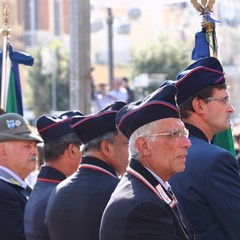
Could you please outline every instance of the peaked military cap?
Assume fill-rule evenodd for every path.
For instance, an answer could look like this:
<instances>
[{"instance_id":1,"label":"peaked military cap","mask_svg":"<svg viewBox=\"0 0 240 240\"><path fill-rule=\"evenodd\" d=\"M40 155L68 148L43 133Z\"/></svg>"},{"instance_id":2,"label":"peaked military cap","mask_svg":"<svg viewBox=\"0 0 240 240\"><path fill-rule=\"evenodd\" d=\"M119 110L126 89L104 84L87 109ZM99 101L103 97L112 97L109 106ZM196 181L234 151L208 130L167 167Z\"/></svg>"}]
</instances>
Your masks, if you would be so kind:
<instances>
[{"instance_id":1,"label":"peaked military cap","mask_svg":"<svg viewBox=\"0 0 240 240\"><path fill-rule=\"evenodd\" d=\"M24 140L35 141L39 143L42 142L42 138L36 133L34 133L33 129L34 128L30 126L28 121L22 116L16 113L5 113L1 115L0 116L0 142L7 141L20 140Z\"/></svg>"},{"instance_id":2,"label":"peaked military cap","mask_svg":"<svg viewBox=\"0 0 240 240\"><path fill-rule=\"evenodd\" d=\"M179 105L191 96L199 91L204 88L209 86L218 84L223 83L225 83L225 80L222 66L218 59L217 59L213 57L207 57L199 60L195 62L189 66L184 70L177 75L176 84L176 85L178 89L177 101Z\"/></svg>"},{"instance_id":3,"label":"peaked military cap","mask_svg":"<svg viewBox=\"0 0 240 240\"><path fill-rule=\"evenodd\" d=\"M176 86L172 85L167 85L158 89L151 94L142 101L134 102L127 105L122 108L119 112L116 117L116 122L117 126L122 133L129 139L131 135L135 130L144 125L151 122L162 119L167 118L180 118L178 106L177 108L176 104L175 99L177 92Z\"/></svg>"},{"instance_id":4,"label":"peaked military cap","mask_svg":"<svg viewBox=\"0 0 240 240\"><path fill-rule=\"evenodd\" d=\"M58 116L47 115L43 115L38 118L36 123L37 127L39 133L43 139L45 144L55 140L62 136L73 132L72 128L70 126L70 121L72 117L77 115L80 116L84 116L82 115L84 114L79 111L70 111L64 113L57 117Z\"/></svg>"},{"instance_id":5,"label":"peaked military cap","mask_svg":"<svg viewBox=\"0 0 240 240\"><path fill-rule=\"evenodd\" d=\"M115 131L117 130L115 122L115 118L117 113L122 107L126 105L126 103L121 101L116 101L97 113L86 116L76 116L72 118L71 122L71 126L81 141L85 144L90 141L96 138L109 132Z\"/></svg>"}]
</instances>

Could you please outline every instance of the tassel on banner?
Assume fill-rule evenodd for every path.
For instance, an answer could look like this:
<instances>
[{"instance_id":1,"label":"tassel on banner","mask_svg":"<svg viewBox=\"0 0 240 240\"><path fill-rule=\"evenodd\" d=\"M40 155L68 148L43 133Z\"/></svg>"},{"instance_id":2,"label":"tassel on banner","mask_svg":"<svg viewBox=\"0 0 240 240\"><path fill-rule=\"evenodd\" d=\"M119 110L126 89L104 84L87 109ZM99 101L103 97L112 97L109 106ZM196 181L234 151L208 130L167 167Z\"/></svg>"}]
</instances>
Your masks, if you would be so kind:
<instances>
[{"instance_id":1,"label":"tassel on banner","mask_svg":"<svg viewBox=\"0 0 240 240\"><path fill-rule=\"evenodd\" d=\"M191 55L192 60L197 60L204 57L209 56L210 54L208 43L206 39L206 35L204 31L200 31L195 34L195 44L194 48L192 52L192 57Z\"/></svg>"},{"instance_id":2,"label":"tassel on banner","mask_svg":"<svg viewBox=\"0 0 240 240\"><path fill-rule=\"evenodd\" d=\"M196 33L195 36L195 45L192 52L192 60L197 60L204 57L210 56L218 58L217 57L218 47L216 34L215 29L215 24L216 22L220 22L211 18L210 13L207 13L207 14L203 16L202 27L202 31Z\"/></svg>"}]
</instances>

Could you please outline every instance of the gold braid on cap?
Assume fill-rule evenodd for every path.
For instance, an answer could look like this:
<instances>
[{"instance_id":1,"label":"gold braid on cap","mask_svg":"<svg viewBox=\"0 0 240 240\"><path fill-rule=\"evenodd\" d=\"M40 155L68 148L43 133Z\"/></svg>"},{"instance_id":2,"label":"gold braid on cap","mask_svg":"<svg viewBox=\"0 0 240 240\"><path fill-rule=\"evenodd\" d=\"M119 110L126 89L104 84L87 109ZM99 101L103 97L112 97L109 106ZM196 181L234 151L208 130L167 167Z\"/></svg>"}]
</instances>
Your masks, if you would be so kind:
<instances>
[{"instance_id":1,"label":"gold braid on cap","mask_svg":"<svg viewBox=\"0 0 240 240\"><path fill-rule=\"evenodd\" d=\"M197 2L199 1L197 0L191 0L191 2L194 8L202 14L200 15L204 15L210 12L212 12L212 9L215 2L215 0L201 0L201 4Z\"/></svg>"}]
</instances>

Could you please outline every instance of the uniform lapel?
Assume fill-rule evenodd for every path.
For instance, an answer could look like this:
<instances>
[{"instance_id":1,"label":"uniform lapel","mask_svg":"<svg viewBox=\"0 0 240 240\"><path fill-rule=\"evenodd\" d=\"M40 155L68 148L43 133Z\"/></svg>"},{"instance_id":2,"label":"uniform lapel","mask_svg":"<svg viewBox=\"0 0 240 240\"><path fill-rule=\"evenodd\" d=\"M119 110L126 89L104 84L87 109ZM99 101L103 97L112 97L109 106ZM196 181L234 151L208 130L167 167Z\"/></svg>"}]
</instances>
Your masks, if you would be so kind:
<instances>
[{"instance_id":1,"label":"uniform lapel","mask_svg":"<svg viewBox=\"0 0 240 240\"><path fill-rule=\"evenodd\" d=\"M177 219L182 229L186 236L187 238L187 226L184 219L183 215L180 210L177 200L171 189L167 190L159 182L146 168L137 161L133 159L132 159L127 170L129 173L137 178L141 181L157 195L170 206L170 208Z\"/></svg>"}]
</instances>

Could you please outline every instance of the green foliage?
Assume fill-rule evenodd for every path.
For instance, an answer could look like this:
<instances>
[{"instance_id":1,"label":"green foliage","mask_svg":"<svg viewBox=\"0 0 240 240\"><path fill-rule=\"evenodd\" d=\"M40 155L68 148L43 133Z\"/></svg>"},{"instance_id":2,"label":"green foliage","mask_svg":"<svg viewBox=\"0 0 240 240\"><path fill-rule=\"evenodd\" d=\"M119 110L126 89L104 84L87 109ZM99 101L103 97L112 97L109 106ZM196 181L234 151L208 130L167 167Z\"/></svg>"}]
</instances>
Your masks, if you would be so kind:
<instances>
[{"instance_id":1,"label":"green foliage","mask_svg":"<svg viewBox=\"0 0 240 240\"><path fill-rule=\"evenodd\" d=\"M191 51L188 45L185 42L185 45L178 43L174 43L163 37L161 37L158 43L150 43L141 49L133 50L132 53L131 70L132 78L143 73L152 74L156 74L165 73L167 79L172 80L176 79L177 74L190 64L190 53ZM141 91L145 91L147 93L152 91L159 87L159 85L154 86L150 86L145 89L141 89Z\"/></svg>"},{"instance_id":2,"label":"green foliage","mask_svg":"<svg viewBox=\"0 0 240 240\"><path fill-rule=\"evenodd\" d=\"M50 107L49 105L51 102L51 80L50 76L46 76L41 73L41 60L40 49L37 49L36 51L31 54L34 58L34 65L29 70L29 76L27 80L28 84L31 89L31 93L28 105L29 104L34 112L35 115L38 116L44 113L48 113L50 111Z\"/></svg>"},{"instance_id":3,"label":"green foliage","mask_svg":"<svg viewBox=\"0 0 240 240\"><path fill-rule=\"evenodd\" d=\"M35 116L39 116L43 114L50 113L52 109L52 85L53 73L52 71L54 67L53 60L51 59L48 65L50 65L50 71L44 72L44 65L46 68L46 63L43 62L48 58L53 55L46 54L49 50L50 54L55 52L56 56L56 95L57 111L63 111L69 109L69 55L61 51L61 45L52 42L48 49L41 48L41 46L38 46L34 49L33 49L31 54L34 59L34 63L33 67L29 68L27 83L29 85L28 88L32 90L27 92L29 93L28 102L29 108L33 110Z\"/></svg>"}]
</instances>

